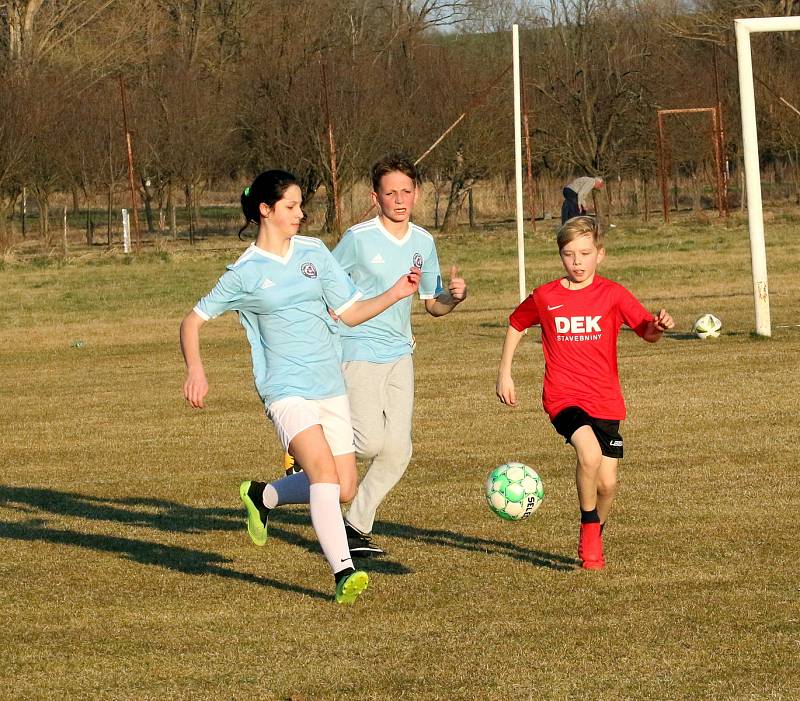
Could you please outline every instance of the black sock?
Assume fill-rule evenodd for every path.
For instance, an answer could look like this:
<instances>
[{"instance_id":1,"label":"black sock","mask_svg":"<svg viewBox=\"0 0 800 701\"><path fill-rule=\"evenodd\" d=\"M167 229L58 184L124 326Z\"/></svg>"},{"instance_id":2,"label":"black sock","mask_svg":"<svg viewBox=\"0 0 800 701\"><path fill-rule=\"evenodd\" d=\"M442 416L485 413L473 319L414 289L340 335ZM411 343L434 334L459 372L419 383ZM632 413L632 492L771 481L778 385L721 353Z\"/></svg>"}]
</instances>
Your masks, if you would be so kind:
<instances>
[{"instance_id":1,"label":"black sock","mask_svg":"<svg viewBox=\"0 0 800 701\"><path fill-rule=\"evenodd\" d=\"M266 525L270 509L263 504L263 493L267 483L255 481L251 481L247 494L258 510L260 519L264 525Z\"/></svg>"},{"instance_id":2,"label":"black sock","mask_svg":"<svg viewBox=\"0 0 800 701\"><path fill-rule=\"evenodd\" d=\"M585 511L581 508L581 523L600 523L600 519L596 507L591 510Z\"/></svg>"},{"instance_id":3,"label":"black sock","mask_svg":"<svg viewBox=\"0 0 800 701\"><path fill-rule=\"evenodd\" d=\"M348 567L335 573L334 574L335 581L337 585L344 578L355 572L355 569L352 567Z\"/></svg>"}]
</instances>

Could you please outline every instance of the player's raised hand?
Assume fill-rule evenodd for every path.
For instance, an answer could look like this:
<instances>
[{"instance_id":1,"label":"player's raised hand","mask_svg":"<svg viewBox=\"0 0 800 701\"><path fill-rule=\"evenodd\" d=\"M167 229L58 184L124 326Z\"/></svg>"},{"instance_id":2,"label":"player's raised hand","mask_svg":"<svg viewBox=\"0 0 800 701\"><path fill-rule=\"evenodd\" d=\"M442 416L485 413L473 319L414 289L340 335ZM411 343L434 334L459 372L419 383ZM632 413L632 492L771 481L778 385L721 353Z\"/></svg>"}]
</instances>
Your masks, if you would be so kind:
<instances>
[{"instance_id":1,"label":"player's raised hand","mask_svg":"<svg viewBox=\"0 0 800 701\"><path fill-rule=\"evenodd\" d=\"M516 406L517 402L516 399L515 386L513 380L510 375L499 375L496 384L496 395L503 404L510 406Z\"/></svg>"},{"instance_id":2,"label":"player's raised hand","mask_svg":"<svg viewBox=\"0 0 800 701\"><path fill-rule=\"evenodd\" d=\"M674 328L675 324L670 314L663 308L654 316L653 322L656 328L661 331Z\"/></svg>"},{"instance_id":3,"label":"player's raised hand","mask_svg":"<svg viewBox=\"0 0 800 701\"><path fill-rule=\"evenodd\" d=\"M467 295L467 286L464 278L459 275L458 267L456 265L452 265L450 271L450 279L448 287L448 291L452 299L457 303L463 302Z\"/></svg>"}]
</instances>

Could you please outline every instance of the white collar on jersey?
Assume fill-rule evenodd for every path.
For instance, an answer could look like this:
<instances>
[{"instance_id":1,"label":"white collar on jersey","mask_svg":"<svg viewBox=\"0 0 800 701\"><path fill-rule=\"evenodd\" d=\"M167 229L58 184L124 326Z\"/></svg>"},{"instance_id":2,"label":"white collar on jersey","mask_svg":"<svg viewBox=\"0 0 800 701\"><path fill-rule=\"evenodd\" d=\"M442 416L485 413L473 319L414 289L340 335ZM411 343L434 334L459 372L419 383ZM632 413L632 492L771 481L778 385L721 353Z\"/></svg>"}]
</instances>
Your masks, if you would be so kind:
<instances>
[{"instance_id":1,"label":"white collar on jersey","mask_svg":"<svg viewBox=\"0 0 800 701\"><path fill-rule=\"evenodd\" d=\"M408 224L408 228L404 235L400 238L398 238L386 229L382 223L379 216L376 216L375 220L374 220L377 227L386 237L396 245L400 246L407 242L410 237L412 230L412 225L410 221Z\"/></svg>"},{"instance_id":2,"label":"white collar on jersey","mask_svg":"<svg viewBox=\"0 0 800 701\"><path fill-rule=\"evenodd\" d=\"M286 265L292 256L294 248L294 237L292 237L289 242L289 246L285 255L281 257L275 254L260 248L253 242L250 246L252 251L284 265Z\"/></svg>"}]
</instances>

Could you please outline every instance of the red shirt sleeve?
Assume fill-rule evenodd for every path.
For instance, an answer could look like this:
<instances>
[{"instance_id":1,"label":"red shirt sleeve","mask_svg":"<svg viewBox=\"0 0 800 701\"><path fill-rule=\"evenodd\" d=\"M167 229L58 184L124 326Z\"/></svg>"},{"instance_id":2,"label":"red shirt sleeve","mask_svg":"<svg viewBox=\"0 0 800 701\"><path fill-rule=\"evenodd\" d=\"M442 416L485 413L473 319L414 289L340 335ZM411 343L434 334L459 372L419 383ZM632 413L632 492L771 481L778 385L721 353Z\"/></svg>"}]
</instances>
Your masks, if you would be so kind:
<instances>
[{"instance_id":1,"label":"red shirt sleeve","mask_svg":"<svg viewBox=\"0 0 800 701\"><path fill-rule=\"evenodd\" d=\"M643 336L653 316L636 298L630 291L620 285L619 292L618 308L623 322L632 329L633 329L638 336Z\"/></svg>"},{"instance_id":2,"label":"red shirt sleeve","mask_svg":"<svg viewBox=\"0 0 800 701\"><path fill-rule=\"evenodd\" d=\"M524 300L523 300L509 317L509 324L518 331L521 332L532 326L540 323L540 315L536 304L534 291Z\"/></svg>"}]
</instances>

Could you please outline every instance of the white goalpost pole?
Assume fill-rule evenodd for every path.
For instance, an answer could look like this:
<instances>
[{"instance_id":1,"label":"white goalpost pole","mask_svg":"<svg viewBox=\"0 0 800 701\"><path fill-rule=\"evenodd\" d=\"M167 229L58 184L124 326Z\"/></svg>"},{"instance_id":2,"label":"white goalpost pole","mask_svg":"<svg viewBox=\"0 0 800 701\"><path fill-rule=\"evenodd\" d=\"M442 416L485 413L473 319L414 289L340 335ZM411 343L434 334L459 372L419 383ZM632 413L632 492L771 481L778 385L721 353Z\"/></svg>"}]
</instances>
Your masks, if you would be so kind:
<instances>
[{"instance_id":1,"label":"white goalpost pole","mask_svg":"<svg viewBox=\"0 0 800 701\"><path fill-rule=\"evenodd\" d=\"M513 24L512 31L513 68L514 105L515 166L516 198L516 213L518 257L519 291L520 301L524 300L527 295L525 275L524 224L523 197L522 164L521 111L521 98L519 44L519 31L518 24Z\"/></svg>"},{"instance_id":2,"label":"white goalpost pole","mask_svg":"<svg viewBox=\"0 0 800 701\"><path fill-rule=\"evenodd\" d=\"M756 334L771 337L771 328L764 233L757 132L750 38L750 32L800 31L800 17L734 19L736 38L742 124L742 131L750 242L756 325Z\"/></svg>"},{"instance_id":3,"label":"white goalpost pole","mask_svg":"<svg viewBox=\"0 0 800 701\"><path fill-rule=\"evenodd\" d=\"M122 210L123 236L123 253L130 253L131 244L130 231L130 221L129 212L125 207Z\"/></svg>"}]
</instances>

